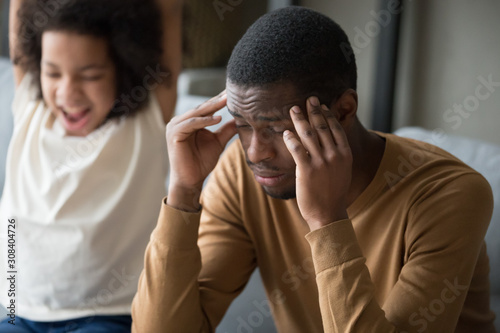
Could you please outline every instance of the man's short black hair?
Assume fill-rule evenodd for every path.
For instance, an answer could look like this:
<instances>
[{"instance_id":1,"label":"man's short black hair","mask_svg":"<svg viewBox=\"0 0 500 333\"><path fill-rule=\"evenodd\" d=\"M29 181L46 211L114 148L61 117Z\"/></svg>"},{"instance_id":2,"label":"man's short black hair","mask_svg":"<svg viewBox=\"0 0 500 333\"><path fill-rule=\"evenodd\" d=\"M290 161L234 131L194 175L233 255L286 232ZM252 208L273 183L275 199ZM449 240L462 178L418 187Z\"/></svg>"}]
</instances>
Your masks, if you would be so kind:
<instances>
[{"instance_id":1,"label":"man's short black hair","mask_svg":"<svg viewBox=\"0 0 500 333\"><path fill-rule=\"evenodd\" d=\"M291 82L301 94L317 94L322 102L329 104L348 88L356 89L357 78L355 57L351 46L345 33L339 25L329 18L315 11L301 7L290 6L268 13L257 20L247 31L235 47L228 63L227 74L228 80L232 83L243 86L262 86L270 84Z\"/></svg>"}]
</instances>

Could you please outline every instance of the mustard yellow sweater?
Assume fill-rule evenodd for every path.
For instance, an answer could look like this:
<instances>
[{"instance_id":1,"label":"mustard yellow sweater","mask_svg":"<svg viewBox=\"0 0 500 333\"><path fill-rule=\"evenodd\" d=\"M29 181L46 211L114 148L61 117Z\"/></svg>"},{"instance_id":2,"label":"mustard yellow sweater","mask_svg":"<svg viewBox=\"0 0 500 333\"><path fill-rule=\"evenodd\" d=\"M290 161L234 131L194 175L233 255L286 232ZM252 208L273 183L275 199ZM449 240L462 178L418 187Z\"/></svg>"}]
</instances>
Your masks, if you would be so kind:
<instances>
[{"instance_id":1,"label":"mustard yellow sweater","mask_svg":"<svg viewBox=\"0 0 500 333\"><path fill-rule=\"evenodd\" d=\"M483 177L451 155L431 145L387 134L377 133L386 139L386 148L380 166L372 182L348 209L349 220L341 220L312 232L302 218L295 200L277 200L266 195L247 166L239 140L228 147L211 176L203 195L201 213L187 213L171 208L163 202L157 226L153 233L145 255L145 266L132 307L134 332L213 332L233 299L241 292L255 267L259 266L277 328L282 333L352 332L493 332L493 314L489 308L489 267L484 238L491 217L493 201L490 186Z\"/></svg>"}]
</instances>

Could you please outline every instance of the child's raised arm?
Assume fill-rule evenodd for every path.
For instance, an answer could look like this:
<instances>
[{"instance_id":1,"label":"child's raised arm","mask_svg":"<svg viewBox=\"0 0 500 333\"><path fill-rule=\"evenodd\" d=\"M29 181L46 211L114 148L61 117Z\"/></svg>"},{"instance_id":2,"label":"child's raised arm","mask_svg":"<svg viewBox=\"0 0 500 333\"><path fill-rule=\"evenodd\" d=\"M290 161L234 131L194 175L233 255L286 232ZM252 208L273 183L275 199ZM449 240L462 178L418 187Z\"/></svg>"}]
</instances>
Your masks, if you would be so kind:
<instances>
[{"instance_id":1,"label":"child's raised arm","mask_svg":"<svg viewBox=\"0 0 500 333\"><path fill-rule=\"evenodd\" d=\"M16 87L20 84L24 76L25 72L21 65L23 55L20 52L20 48L18 47L18 43L19 23L18 12L23 0L10 0L9 23L9 39L10 57L13 64L14 76Z\"/></svg>"},{"instance_id":2,"label":"child's raised arm","mask_svg":"<svg viewBox=\"0 0 500 333\"><path fill-rule=\"evenodd\" d=\"M156 0L162 12L162 22L163 38L162 43L163 53L161 59L161 64L163 68L167 68L170 72L170 80L168 85L159 85L155 91L156 95L163 113L163 117L166 124L170 120L174 112L177 95L177 80L181 70L182 52L182 14L183 0Z\"/></svg>"}]
</instances>

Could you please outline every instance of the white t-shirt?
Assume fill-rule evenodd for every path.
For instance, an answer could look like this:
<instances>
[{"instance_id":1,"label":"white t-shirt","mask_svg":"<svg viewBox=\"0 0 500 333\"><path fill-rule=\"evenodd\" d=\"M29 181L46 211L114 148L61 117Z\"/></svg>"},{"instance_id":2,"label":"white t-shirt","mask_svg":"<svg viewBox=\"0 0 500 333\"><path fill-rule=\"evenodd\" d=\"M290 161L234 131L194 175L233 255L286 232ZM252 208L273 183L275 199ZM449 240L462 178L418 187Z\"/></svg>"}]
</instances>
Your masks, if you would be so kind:
<instances>
[{"instance_id":1,"label":"white t-shirt","mask_svg":"<svg viewBox=\"0 0 500 333\"><path fill-rule=\"evenodd\" d=\"M158 217L161 200L166 194L165 185L168 163L165 139L165 128L158 102L152 93L145 109L132 116L110 120L86 137L66 136L62 126L51 113L43 101L37 99L30 76L26 75L16 92L13 104L14 130L7 156L6 179L0 206L0 277L0 303L5 306L10 305L8 273L11 269L7 264L8 242L7 229L8 220L14 218L16 222L15 266L16 274L15 302L17 315L34 321L58 321L85 316L100 315L128 314L142 268L145 249Z\"/></svg>"}]
</instances>

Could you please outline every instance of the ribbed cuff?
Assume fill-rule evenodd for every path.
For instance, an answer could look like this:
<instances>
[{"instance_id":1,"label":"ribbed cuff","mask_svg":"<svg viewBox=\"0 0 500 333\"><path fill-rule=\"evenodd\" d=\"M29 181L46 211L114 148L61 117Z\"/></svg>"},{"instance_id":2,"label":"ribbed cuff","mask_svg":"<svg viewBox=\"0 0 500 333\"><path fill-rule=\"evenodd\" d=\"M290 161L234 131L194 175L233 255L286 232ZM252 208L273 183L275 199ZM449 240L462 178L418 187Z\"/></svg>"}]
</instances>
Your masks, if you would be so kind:
<instances>
[{"instance_id":1,"label":"ribbed cuff","mask_svg":"<svg viewBox=\"0 0 500 333\"><path fill-rule=\"evenodd\" d=\"M152 234L152 238L168 247L182 249L190 249L197 246L199 223L200 225L201 210L198 212L186 212L172 207L166 204L166 197L162 200L162 204L156 228L155 229Z\"/></svg>"},{"instance_id":2,"label":"ribbed cuff","mask_svg":"<svg viewBox=\"0 0 500 333\"><path fill-rule=\"evenodd\" d=\"M352 224L349 219L345 219L334 222L316 230L310 232L305 236L311 247L312 254L316 275L327 269L349 261L355 258L362 257L362 253L356 238Z\"/></svg>"}]
</instances>

